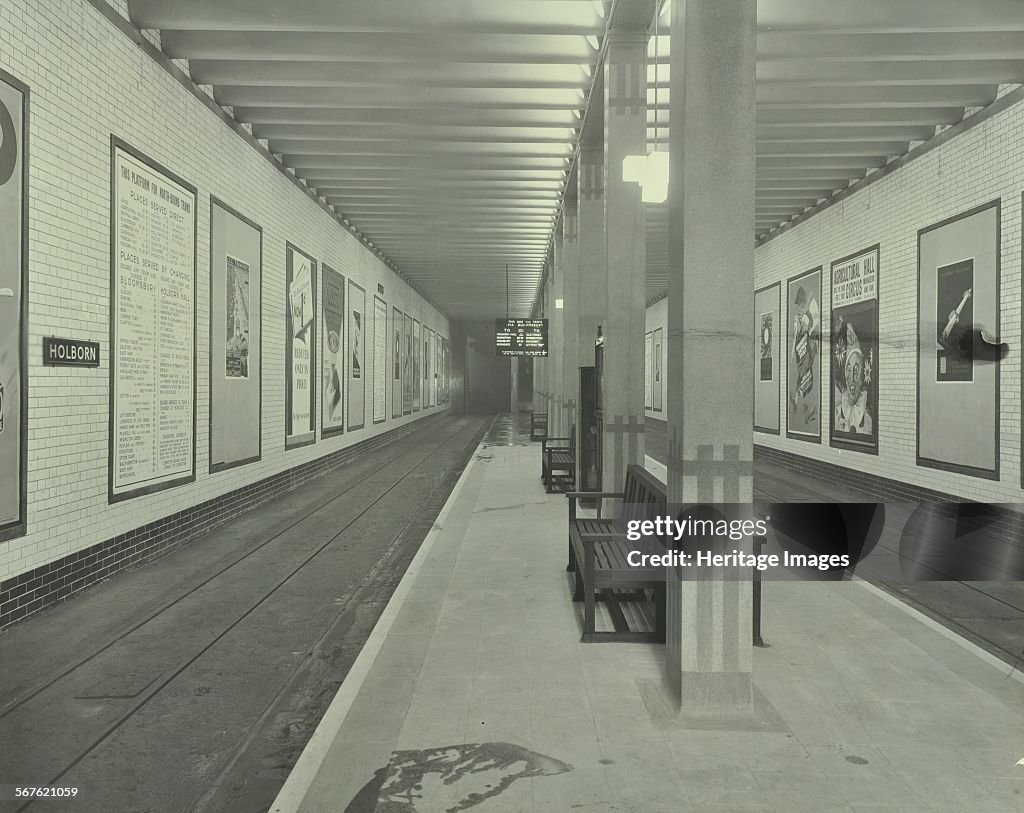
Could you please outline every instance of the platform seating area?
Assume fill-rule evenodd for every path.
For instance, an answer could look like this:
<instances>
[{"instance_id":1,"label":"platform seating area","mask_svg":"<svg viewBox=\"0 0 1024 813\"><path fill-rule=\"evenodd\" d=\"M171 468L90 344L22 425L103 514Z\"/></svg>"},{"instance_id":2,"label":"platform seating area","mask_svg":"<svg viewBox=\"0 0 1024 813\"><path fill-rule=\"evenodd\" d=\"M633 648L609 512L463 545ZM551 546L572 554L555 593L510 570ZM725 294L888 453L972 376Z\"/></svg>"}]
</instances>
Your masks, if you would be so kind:
<instances>
[{"instance_id":1,"label":"platform seating area","mask_svg":"<svg viewBox=\"0 0 1024 813\"><path fill-rule=\"evenodd\" d=\"M564 438L546 438L542 439L541 462L541 478L547 493L564 493L574 490L575 486L576 458L576 426L573 424L569 436Z\"/></svg>"},{"instance_id":2,"label":"platform seating area","mask_svg":"<svg viewBox=\"0 0 1024 813\"><path fill-rule=\"evenodd\" d=\"M665 551L648 539L630 542L626 537L627 522L652 520L666 512L665 485L642 467L634 464L627 468L624 492L571 492L567 495L569 503L569 562L567 570L574 574L574 600L584 603L582 642L663 642L665 637L665 585L663 568L629 566L627 558L632 550L659 555ZM634 630L630 628L620 605L622 601L646 600L648 591L654 591L654 630ZM580 499L605 501L616 500L619 513L614 517L601 517L600 507L596 517L579 516L578 503ZM596 601L604 601L616 629L612 631L596 631Z\"/></svg>"}]
</instances>

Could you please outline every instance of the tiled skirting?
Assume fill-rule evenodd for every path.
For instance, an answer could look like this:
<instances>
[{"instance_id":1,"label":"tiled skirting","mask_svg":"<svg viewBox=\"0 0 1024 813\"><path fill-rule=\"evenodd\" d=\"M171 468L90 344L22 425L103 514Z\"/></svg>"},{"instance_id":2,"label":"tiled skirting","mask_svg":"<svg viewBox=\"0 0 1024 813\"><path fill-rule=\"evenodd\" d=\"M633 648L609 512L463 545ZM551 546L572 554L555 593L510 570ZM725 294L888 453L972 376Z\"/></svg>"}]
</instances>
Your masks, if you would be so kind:
<instances>
[{"instance_id":1,"label":"tiled skirting","mask_svg":"<svg viewBox=\"0 0 1024 813\"><path fill-rule=\"evenodd\" d=\"M114 574L180 546L261 504L423 427L425 423L441 416L431 416L416 421L214 498L31 570L0 583L0 629L33 613L73 595Z\"/></svg>"},{"instance_id":2,"label":"tiled skirting","mask_svg":"<svg viewBox=\"0 0 1024 813\"><path fill-rule=\"evenodd\" d=\"M879 502L921 504L931 506L937 513L950 504L971 502L960 497L822 461L804 457L793 453L754 444L754 463L765 462L796 471L803 475L859 491ZM996 536L1017 547L1024 546L1024 515L1010 510L1002 510L996 516L986 515L985 522Z\"/></svg>"}]
</instances>

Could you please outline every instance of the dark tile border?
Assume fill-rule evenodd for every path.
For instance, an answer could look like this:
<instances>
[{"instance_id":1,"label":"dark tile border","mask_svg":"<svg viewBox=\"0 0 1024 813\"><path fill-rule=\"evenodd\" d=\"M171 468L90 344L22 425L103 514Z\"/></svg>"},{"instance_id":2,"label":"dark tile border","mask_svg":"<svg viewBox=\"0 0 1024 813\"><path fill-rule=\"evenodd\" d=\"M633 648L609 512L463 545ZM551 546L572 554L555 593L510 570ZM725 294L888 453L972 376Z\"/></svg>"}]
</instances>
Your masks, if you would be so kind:
<instances>
[{"instance_id":1,"label":"dark tile border","mask_svg":"<svg viewBox=\"0 0 1024 813\"><path fill-rule=\"evenodd\" d=\"M150 560L183 545L271 499L286 493L316 478L416 431L441 415L432 415L258 481L164 517L6 580L0 583L0 629L78 593L121 571Z\"/></svg>"},{"instance_id":2,"label":"dark tile border","mask_svg":"<svg viewBox=\"0 0 1024 813\"><path fill-rule=\"evenodd\" d=\"M854 469L755 444L754 449L754 461L770 463L816 479L860 492L879 502L898 503L913 503L931 506L941 513L952 504L971 503L975 501ZM1016 547L1024 547L1024 515L1004 507L991 527L999 538Z\"/></svg>"}]
</instances>

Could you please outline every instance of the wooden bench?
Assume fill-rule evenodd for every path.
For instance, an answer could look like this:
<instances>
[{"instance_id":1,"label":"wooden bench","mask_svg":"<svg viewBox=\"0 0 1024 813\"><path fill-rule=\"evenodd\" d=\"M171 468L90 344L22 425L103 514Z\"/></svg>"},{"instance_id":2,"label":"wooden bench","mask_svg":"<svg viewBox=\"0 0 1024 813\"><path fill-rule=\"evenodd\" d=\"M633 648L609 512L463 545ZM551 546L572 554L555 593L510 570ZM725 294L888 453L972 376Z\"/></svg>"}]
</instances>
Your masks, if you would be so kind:
<instances>
[{"instance_id":1,"label":"wooden bench","mask_svg":"<svg viewBox=\"0 0 1024 813\"><path fill-rule=\"evenodd\" d=\"M632 567L626 558L631 551L661 555L667 551L656 539L646 538L633 542L626 538L627 521L653 519L666 513L667 499L665 485L639 465L631 464L627 469L624 492L569 492L569 571L575 574L574 601L584 601L584 627L581 641L586 642L606 641L665 642L665 567ZM619 602L625 600L646 599L649 588L654 593L655 621L653 631L630 631ZM602 518L600 508L596 518L577 517L577 498L616 498L622 500L618 518ZM596 631L596 601L604 601L615 627L615 632ZM615 590L629 590L628 595L616 594Z\"/></svg>"},{"instance_id":2,"label":"wooden bench","mask_svg":"<svg viewBox=\"0 0 1024 813\"><path fill-rule=\"evenodd\" d=\"M576 445L576 428L573 424L569 437L563 438L545 438L542 442L542 468L541 477L547 493L573 491L575 487Z\"/></svg>"},{"instance_id":3,"label":"wooden bench","mask_svg":"<svg viewBox=\"0 0 1024 813\"><path fill-rule=\"evenodd\" d=\"M543 440L547 435L547 430L548 422L546 413L531 413L530 441Z\"/></svg>"}]
</instances>

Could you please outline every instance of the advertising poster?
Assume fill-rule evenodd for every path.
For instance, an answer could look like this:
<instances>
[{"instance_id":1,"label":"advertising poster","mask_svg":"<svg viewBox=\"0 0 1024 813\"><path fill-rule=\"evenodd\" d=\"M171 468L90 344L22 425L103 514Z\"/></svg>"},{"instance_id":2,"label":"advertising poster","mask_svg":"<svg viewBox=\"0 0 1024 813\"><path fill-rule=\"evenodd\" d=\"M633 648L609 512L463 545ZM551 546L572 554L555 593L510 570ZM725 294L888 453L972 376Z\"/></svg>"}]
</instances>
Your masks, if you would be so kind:
<instances>
[{"instance_id":1,"label":"advertising poster","mask_svg":"<svg viewBox=\"0 0 1024 813\"><path fill-rule=\"evenodd\" d=\"M365 344L366 333L365 316L365 291L361 286L349 280L349 347L347 356L349 360L348 429L355 430L363 428L365 424L365 397L366 393Z\"/></svg>"},{"instance_id":2,"label":"advertising poster","mask_svg":"<svg viewBox=\"0 0 1024 813\"><path fill-rule=\"evenodd\" d=\"M412 398L412 408L414 412L421 410L422 400L422 342L421 335L422 331L420 321L413 319L413 328L412 345L413 349L412 370L413 389Z\"/></svg>"},{"instance_id":3,"label":"advertising poster","mask_svg":"<svg viewBox=\"0 0 1024 813\"><path fill-rule=\"evenodd\" d=\"M323 312L322 371L321 437L328 437L342 433L344 429L343 401L345 374L345 355L343 347L345 304L345 277L325 264L322 264L322 308Z\"/></svg>"},{"instance_id":4,"label":"advertising poster","mask_svg":"<svg viewBox=\"0 0 1024 813\"><path fill-rule=\"evenodd\" d=\"M412 413L413 403L414 376L412 367L413 363L413 319L409 314L405 314L403 321L403 340L402 344L403 364L402 380L403 384L403 414L407 415Z\"/></svg>"},{"instance_id":5,"label":"advertising poster","mask_svg":"<svg viewBox=\"0 0 1024 813\"><path fill-rule=\"evenodd\" d=\"M374 301L374 315L373 334L374 338L373 355L373 423L377 424L385 421L387 408L386 387L389 371L387 348L388 329L387 324L387 306L385 301L375 296Z\"/></svg>"},{"instance_id":6,"label":"advertising poster","mask_svg":"<svg viewBox=\"0 0 1024 813\"><path fill-rule=\"evenodd\" d=\"M936 276L936 368L935 381L940 382L973 382L974 361L971 355L961 352L960 348L966 330L974 324L973 304L971 298L974 285L974 262L972 257L937 269Z\"/></svg>"},{"instance_id":7,"label":"advertising poster","mask_svg":"<svg viewBox=\"0 0 1024 813\"><path fill-rule=\"evenodd\" d=\"M286 283L287 297L286 340L286 449L315 443L315 392L313 374L315 369L316 323L315 295L316 261L289 243L286 247Z\"/></svg>"},{"instance_id":8,"label":"advertising poster","mask_svg":"<svg viewBox=\"0 0 1024 813\"><path fill-rule=\"evenodd\" d=\"M442 385L444 396L444 404L450 403L450 387L451 383L450 366L450 344L448 338L442 338L443 357L444 361L442 369Z\"/></svg>"},{"instance_id":9,"label":"advertising poster","mask_svg":"<svg viewBox=\"0 0 1024 813\"><path fill-rule=\"evenodd\" d=\"M262 228L215 197L210 198L210 324L221 328L210 330L209 380L210 386L209 471L213 473L261 459L261 362Z\"/></svg>"},{"instance_id":10,"label":"advertising poster","mask_svg":"<svg viewBox=\"0 0 1024 813\"><path fill-rule=\"evenodd\" d=\"M820 443L821 382L820 377L821 317L821 281L822 271L820 267L789 280L787 296L788 313L787 359L787 437Z\"/></svg>"},{"instance_id":11,"label":"advertising poster","mask_svg":"<svg viewBox=\"0 0 1024 813\"><path fill-rule=\"evenodd\" d=\"M988 479L999 479L1000 344L1000 203L999 199L918 231L918 306L917 465Z\"/></svg>"},{"instance_id":12,"label":"advertising poster","mask_svg":"<svg viewBox=\"0 0 1024 813\"><path fill-rule=\"evenodd\" d=\"M248 264L229 255L225 259L225 300L227 304L225 311L225 375L229 378L247 379L249 375L248 369L249 355L248 347L249 337L249 288L250 268Z\"/></svg>"},{"instance_id":13,"label":"advertising poster","mask_svg":"<svg viewBox=\"0 0 1024 813\"><path fill-rule=\"evenodd\" d=\"M433 369L432 365L433 331L424 324L423 348L424 347L423 363L424 383L423 396L425 409L434 406L433 395Z\"/></svg>"},{"instance_id":14,"label":"advertising poster","mask_svg":"<svg viewBox=\"0 0 1024 813\"><path fill-rule=\"evenodd\" d=\"M441 397L441 373L442 348L441 337L436 331L434 334L434 359L435 359L433 380L434 394L434 402L436 406L442 404Z\"/></svg>"},{"instance_id":15,"label":"advertising poster","mask_svg":"<svg viewBox=\"0 0 1024 813\"><path fill-rule=\"evenodd\" d=\"M832 324L831 359L832 400L830 446L858 451L877 453L878 423L878 383L879 379L878 304L879 246L874 247L831 264L831 320Z\"/></svg>"},{"instance_id":16,"label":"advertising poster","mask_svg":"<svg viewBox=\"0 0 1024 813\"><path fill-rule=\"evenodd\" d=\"M27 363L26 358L27 280L27 142L28 88L0 70L0 214L0 242L5 252L0 266L0 541L24 534L26 522Z\"/></svg>"},{"instance_id":17,"label":"advertising poster","mask_svg":"<svg viewBox=\"0 0 1024 813\"><path fill-rule=\"evenodd\" d=\"M754 355L754 409L753 424L755 431L780 434L780 367L778 363L780 352L780 331L781 285L776 283L755 292L754 309L755 330Z\"/></svg>"},{"instance_id":18,"label":"advertising poster","mask_svg":"<svg viewBox=\"0 0 1024 813\"><path fill-rule=\"evenodd\" d=\"M657 328L653 333L653 380L652 403L654 412L663 412L664 389L663 372L663 328Z\"/></svg>"},{"instance_id":19,"label":"advertising poster","mask_svg":"<svg viewBox=\"0 0 1024 813\"><path fill-rule=\"evenodd\" d=\"M645 338L645 409L653 409L653 332L646 332Z\"/></svg>"},{"instance_id":20,"label":"advertising poster","mask_svg":"<svg viewBox=\"0 0 1024 813\"><path fill-rule=\"evenodd\" d=\"M774 323L775 315L770 311L761 314L759 319L760 325L760 342L759 381L772 381L774 377L773 356Z\"/></svg>"},{"instance_id":21,"label":"advertising poster","mask_svg":"<svg viewBox=\"0 0 1024 813\"><path fill-rule=\"evenodd\" d=\"M392 342L392 418L400 418L403 413L403 400L404 394L402 380L402 349L403 313L396 308L392 308L392 324L391 328Z\"/></svg>"},{"instance_id":22,"label":"advertising poster","mask_svg":"<svg viewBox=\"0 0 1024 813\"><path fill-rule=\"evenodd\" d=\"M115 502L195 480L196 362L196 189L116 138L111 138L111 234L111 345L110 474L108 500Z\"/></svg>"}]
</instances>

